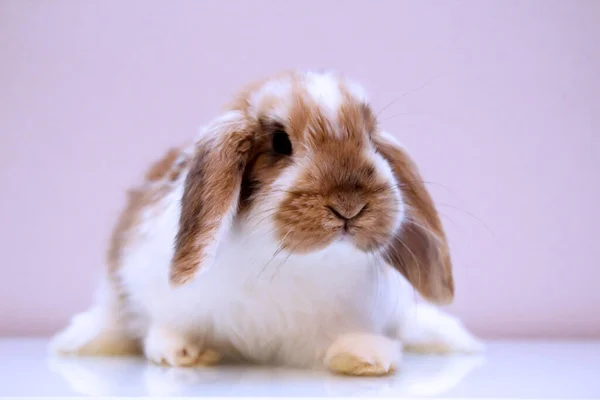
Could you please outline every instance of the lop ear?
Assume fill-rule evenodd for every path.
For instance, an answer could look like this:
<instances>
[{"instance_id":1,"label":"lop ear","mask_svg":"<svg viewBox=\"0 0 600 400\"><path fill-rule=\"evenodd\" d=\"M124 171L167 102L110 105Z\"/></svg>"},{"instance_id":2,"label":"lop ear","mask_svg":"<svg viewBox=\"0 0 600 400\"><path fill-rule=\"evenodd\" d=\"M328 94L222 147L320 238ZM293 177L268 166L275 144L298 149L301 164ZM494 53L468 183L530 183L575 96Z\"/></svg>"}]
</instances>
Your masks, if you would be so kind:
<instances>
[{"instance_id":1,"label":"lop ear","mask_svg":"<svg viewBox=\"0 0 600 400\"><path fill-rule=\"evenodd\" d=\"M254 132L243 112L230 111L210 123L205 129L195 149L195 153L185 182L184 191L181 201L181 209L178 232L175 243L175 250L170 271L170 282L174 285L181 285L191 280L197 272L209 268L214 260L219 243L231 226L238 207L243 174L253 146Z\"/></svg>"},{"instance_id":2,"label":"lop ear","mask_svg":"<svg viewBox=\"0 0 600 400\"><path fill-rule=\"evenodd\" d=\"M388 162L392 169L406 206L406 216L388 247L384 251L384 256L387 262L404 275L424 298L434 303L441 304L447 304L453 300L454 290L452 267L447 240L439 217L430 195L425 187L421 176L415 164L402 147L389 134L383 133L374 137L376 149Z\"/></svg>"}]
</instances>

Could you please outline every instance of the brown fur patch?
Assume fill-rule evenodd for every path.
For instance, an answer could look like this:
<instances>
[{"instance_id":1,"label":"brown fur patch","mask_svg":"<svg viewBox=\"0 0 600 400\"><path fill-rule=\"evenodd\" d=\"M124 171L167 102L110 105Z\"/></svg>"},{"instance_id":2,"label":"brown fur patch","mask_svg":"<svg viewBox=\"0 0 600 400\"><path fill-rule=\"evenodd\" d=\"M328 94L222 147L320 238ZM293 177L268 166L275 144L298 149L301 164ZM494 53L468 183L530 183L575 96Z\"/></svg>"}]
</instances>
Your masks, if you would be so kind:
<instances>
[{"instance_id":1,"label":"brown fur patch","mask_svg":"<svg viewBox=\"0 0 600 400\"><path fill-rule=\"evenodd\" d=\"M353 98L344 86L340 84L340 89L344 99L339 111L338 116L339 123L343 130L344 135L354 140L359 141L366 137L370 137L375 131L377 127L377 122L374 114L370 106Z\"/></svg>"},{"instance_id":2,"label":"brown fur patch","mask_svg":"<svg viewBox=\"0 0 600 400\"><path fill-rule=\"evenodd\" d=\"M174 148L168 150L166 154L159 160L152 165L148 170L145 176L146 180L151 181L157 181L165 178L165 177L179 156L181 150Z\"/></svg>"},{"instance_id":3,"label":"brown fur patch","mask_svg":"<svg viewBox=\"0 0 600 400\"><path fill-rule=\"evenodd\" d=\"M436 303L448 303L452 300L454 293L454 287L451 261L447 242L440 218L435 208L433 201L425 187L417 167L407 154L400 148L388 142L380 136L375 136L374 141L377 149L390 164L398 182L407 208L408 219L399 232L395 236L391 245L386 254L387 261L402 273L425 298Z\"/></svg>"},{"instance_id":4,"label":"brown fur patch","mask_svg":"<svg viewBox=\"0 0 600 400\"><path fill-rule=\"evenodd\" d=\"M292 91L295 98L289 111L287 131L292 139L298 143L303 142L306 129L311 117L311 108L307 102L305 92L297 83L293 83L292 87Z\"/></svg>"},{"instance_id":5,"label":"brown fur patch","mask_svg":"<svg viewBox=\"0 0 600 400\"><path fill-rule=\"evenodd\" d=\"M182 284L190 280L205 260L207 248L213 244L224 218L237 204L240 194L243 175L254 145L254 132L252 127L247 126L241 130L235 129L216 132L216 136L211 137L199 144L185 182L179 228L176 240L175 253L171 268L170 280L174 284Z\"/></svg>"}]
</instances>

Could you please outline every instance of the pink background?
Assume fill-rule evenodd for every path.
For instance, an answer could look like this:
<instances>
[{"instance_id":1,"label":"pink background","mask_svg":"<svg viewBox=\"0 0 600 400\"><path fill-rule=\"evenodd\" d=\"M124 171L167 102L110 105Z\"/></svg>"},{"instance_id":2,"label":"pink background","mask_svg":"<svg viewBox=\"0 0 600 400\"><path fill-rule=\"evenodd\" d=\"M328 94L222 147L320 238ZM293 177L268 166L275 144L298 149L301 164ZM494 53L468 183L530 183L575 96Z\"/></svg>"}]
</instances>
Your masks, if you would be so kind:
<instances>
[{"instance_id":1,"label":"pink background","mask_svg":"<svg viewBox=\"0 0 600 400\"><path fill-rule=\"evenodd\" d=\"M102 265L109 232L124 201L124 191L164 149L193 135L243 83L286 68L335 68L365 84L378 110L395 100L381 115L383 126L400 138L417 159L442 213L453 251L458 297L451 309L479 334L489 337L600 337L600 208L600 1L563 0L381 1L59 1L1 0L0 5L0 176L2 191L0 214L0 252L2 256L0 286L0 335L48 334L65 324L70 314L88 307Z\"/></svg>"}]
</instances>

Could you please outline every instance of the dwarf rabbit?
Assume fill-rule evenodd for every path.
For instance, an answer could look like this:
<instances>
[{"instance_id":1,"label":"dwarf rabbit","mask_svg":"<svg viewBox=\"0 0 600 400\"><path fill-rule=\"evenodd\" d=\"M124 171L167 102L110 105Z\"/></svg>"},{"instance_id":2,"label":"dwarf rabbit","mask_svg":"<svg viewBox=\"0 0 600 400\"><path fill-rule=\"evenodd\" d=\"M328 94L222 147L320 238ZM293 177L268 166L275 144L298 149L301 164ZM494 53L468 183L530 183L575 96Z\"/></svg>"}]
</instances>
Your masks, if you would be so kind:
<instances>
[{"instance_id":1,"label":"dwarf rabbit","mask_svg":"<svg viewBox=\"0 0 600 400\"><path fill-rule=\"evenodd\" d=\"M440 219L414 162L393 136L382 130L360 84L334 72L286 72L249 85L187 145L170 150L148 170L144 182L129 192L128 202L117 223L109 248L107 273L94 307L75 317L69 326L52 340L51 349L62 354L89 355L123 354L140 351L152 362L176 366L211 364L221 360L235 360L303 367L324 367L334 372L353 375L385 375L397 369L403 348L429 352L478 352L483 345L454 318L433 306L452 301L454 290L450 253ZM417 300L416 291L425 301Z\"/></svg>"}]
</instances>

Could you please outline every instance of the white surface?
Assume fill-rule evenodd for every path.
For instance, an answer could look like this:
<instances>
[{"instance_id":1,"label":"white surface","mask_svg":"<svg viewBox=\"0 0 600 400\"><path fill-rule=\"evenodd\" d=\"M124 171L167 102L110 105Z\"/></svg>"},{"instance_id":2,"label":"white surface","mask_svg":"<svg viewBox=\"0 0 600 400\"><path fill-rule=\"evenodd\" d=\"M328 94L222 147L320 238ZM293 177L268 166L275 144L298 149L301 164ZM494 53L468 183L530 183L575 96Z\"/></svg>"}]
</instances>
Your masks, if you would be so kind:
<instances>
[{"instance_id":1,"label":"white surface","mask_svg":"<svg viewBox=\"0 0 600 400\"><path fill-rule=\"evenodd\" d=\"M89 395L112 396L351 396L421 397L425 396L463 398L483 397L544 398L600 398L600 342L491 342L483 357L406 355L401 369L394 376L382 378L354 378L334 376L322 371L304 371L244 366L216 367L192 369L171 369L150 365L140 358L116 359L64 359L49 357L46 352L46 341L30 339L2 339L0 343L0 396L80 396Z\"/></svg>"}]
</instances>

